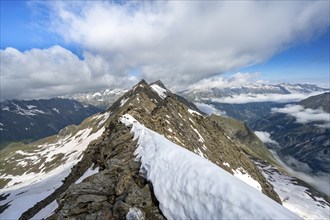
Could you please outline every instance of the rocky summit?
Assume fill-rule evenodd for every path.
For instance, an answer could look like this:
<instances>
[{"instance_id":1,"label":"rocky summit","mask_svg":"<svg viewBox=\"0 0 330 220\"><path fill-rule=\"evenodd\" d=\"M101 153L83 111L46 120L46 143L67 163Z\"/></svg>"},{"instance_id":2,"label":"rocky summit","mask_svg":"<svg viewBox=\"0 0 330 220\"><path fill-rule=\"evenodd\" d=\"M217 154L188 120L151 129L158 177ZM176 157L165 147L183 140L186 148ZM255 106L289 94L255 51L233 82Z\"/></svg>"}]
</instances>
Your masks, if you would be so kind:
<instances>
[{"instance_id":1,"label":"rocky summit","mask_svg":"<svg viewBox=\"0 0 330 220\"><path fill-rule=\"evenodd\" d=\"M145 127L161 135L171 142L196 154L242 180L278 203L282 203L279 196L251 159L266 154L270 161L274 158L267 153L264 146L244 124L238 124L245 129L243 133L238 133L228 127L228 122L217 116L209 117L202 112L192 103L168 90L160 81L150 84L143 80L118 99L111 107L101 114L93 116L87 119L73 130L69 128L62 130L60 134L51 138L27 145L16 147L19 151L18 164L24 170L29 165L31 174L41 176L30 184L38 184L47 181L47 190L37 186L41 195L30 204L19 210L16 217L22 219L45 217L52 219L166 219L158 199L154 192L154 186L143 173L141 162L136 156L138 140L131 131L132 125L125 126L120 119L123 115L130 115ZM22 184L25 180L21 178L25 172L10 173L10 168L0 170L0 175L5 180L2 184L1 199L1 211L3 216L10 216L10 211L19 203L28 201L30 197L24 195L33 194L31 187ZM48 161L49 167L44 167L48 164L34 162L33 152L43 152L48 150L48 154L40 153L40 158L45 157L44 161ZM1 158L1 165L7 165L12 152L6 152L6 156ZM65 167L67 175L60 175ZM69 150L73 146L77 147L73 150ZM52 177L55 181L49 181Z\"/></svg>"}]
</instances>

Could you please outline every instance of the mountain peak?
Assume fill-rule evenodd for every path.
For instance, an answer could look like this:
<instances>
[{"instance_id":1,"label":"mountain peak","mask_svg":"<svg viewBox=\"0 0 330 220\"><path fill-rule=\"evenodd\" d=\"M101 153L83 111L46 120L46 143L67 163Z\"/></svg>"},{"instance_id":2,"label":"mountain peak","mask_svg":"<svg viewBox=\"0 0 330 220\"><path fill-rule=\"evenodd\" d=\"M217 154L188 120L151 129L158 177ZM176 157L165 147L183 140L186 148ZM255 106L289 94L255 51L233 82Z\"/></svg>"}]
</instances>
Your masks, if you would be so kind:
<instances>
[{"instance_id":1,"label":"mountain peak","mask_svg":"<svg viewBox=\"0 0 330 220\"><path fill-rule=\"evenodd\" d=\"M148 83L145 81L147 80L141 79L134 87L141 85L146 86L148 86Z\"/></svg>"},{"instance_id":2,"label":"mountain peak","mask_svg":"<svg viewBox=\"0 0 330 220\"><path fill-rule=\"evenodd\" d=\"M153 85L157 85L161 87L162 88L167 90L167 89L161 80L158 80L150 84L150 86Z\"/></svg>"}]
</instances>

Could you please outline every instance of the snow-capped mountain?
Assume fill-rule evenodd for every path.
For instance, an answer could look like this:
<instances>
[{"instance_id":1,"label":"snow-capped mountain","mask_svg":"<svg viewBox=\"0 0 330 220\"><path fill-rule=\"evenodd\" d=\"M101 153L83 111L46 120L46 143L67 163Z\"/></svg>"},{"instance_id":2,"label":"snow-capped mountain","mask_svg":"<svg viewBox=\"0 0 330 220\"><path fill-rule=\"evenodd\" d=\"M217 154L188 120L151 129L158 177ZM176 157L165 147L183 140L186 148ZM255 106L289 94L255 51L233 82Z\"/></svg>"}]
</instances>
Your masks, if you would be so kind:
<instances>
[{"instance_id":1,"label":"snow-capped mountain","mask_svg":"<svg viewBox=\"0 0 330 220\"><path fill-rule=\"evenodd\" d=\"M330 90L319 87L315 85L305 84L288 84L284 83L275 85L269 85L256 83L254 84L249 84L242 86L238 87L208 88L200 88L188 90L180 92L181 95L194 102L209 101L223 103L228 103L237 104L241 103L262 102L270 101L277 102L287 102L298 101L304 98L309 95L323 93Z\"/></svg>"},{"instance_id":2,"label":"snow-capped mountain","mask_svg":"<svg viewBox=\"0 0 330 220\"><path fill-rule=\"evenodd\" d=\"M4 146L6 144L15 141L32 141L58 133L64 127L71 124L78 124L86 118L100 111L100 109L90 105L82 104L76 101L67 99L56 99L45 100L47 99L25 101L13 100L0 103L0 145Z\"/></svg>"},{"instance_id":3,"label":"snow-capped mountain","mask_svg":"<svg viewBox=\"0 0 330 220\"><path fill-rule=\"evenodd\" d=\"M207 105L217 110L218 113L244 121L251 125L255 122L265 117L270 113L272 108L279 108L285 106L285 104L298 102L309 97L327 92L329 89L322 88L315 85L305 84L295 84L293 85L284 83L276 85L269 85L256 83L254 84L249 84L238 87L223 87L219 88L215 87L207 88L201 88L197 86L196 88L180 92L180 94L197 105Z\"/></svg>"},{"instance_id":4,"label":"snow-capped mountain","mask_svg":"<svg viewBox=\"0 0 330 220\"><path fill-rule=\"evenodd\" d=\"M217 116L209 117L203 113L192 103L166 89L161 82L151 84L141 81L117 100L105 113L92 116L76 127L68 127L55 136L26 145L17 145L16 148L5 149L1 158L1 205L0 209L2 218L15 218L28 219L32 218L69 219L209 219L225 218L238 219L244 218L255 219L300 219L295 213L300 214L294 206L290 211L281 205L284 198L278 195L258 165L249 158L254 157L261 159L266 155L273 165L277 163L265 147L248 128L240 125L233 128L227 122L220 120ZM330 204L323 202L324 208L320 209L321 216L327 216ZM307 194L306 201L317 203Z\"/></svg>"},{"instance_id":5,"label":"snow-capped mountain","mask_svg":"<svg viewBox=\"0 0 330 220\"><path fill-rule=\"evenodd\" d=\"M127 90L121 89L115 88L117 89L107 89L100 91L95 92L91 92L79 93L71 95L61 96L61 98L73 99L82 103L92 105L104 110L110 107L118 98L124 94Z\"/></svg>"}]
</instances>

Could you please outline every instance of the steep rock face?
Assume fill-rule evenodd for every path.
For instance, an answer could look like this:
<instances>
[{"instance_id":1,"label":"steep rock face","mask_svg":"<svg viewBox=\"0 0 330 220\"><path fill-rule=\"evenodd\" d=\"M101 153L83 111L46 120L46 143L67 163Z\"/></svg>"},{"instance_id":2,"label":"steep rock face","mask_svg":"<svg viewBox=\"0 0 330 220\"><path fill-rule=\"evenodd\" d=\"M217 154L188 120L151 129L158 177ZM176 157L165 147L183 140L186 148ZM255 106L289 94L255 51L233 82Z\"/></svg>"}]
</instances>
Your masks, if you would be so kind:
<instances>
[{"instance_id":1,"label":"steep rock face","mask_svg":"<svg viewBox=\"0 0 330 220\"><path fill-rule=\"evenodd\" d=\"M200 113L195 105L173 94L159 82L148 85L144 80L134 87L115 102L106 112L107 116L102 122L107 124L101 137L91 143L85 151L83 159L72 169L81 172L72 172L60 191L60 195L53 195L46 198L47 202L45 205L50 204L56 197L57 208L50 219L66 219L70 218L83 219L122 219L128 216L140 216L147 219L165 219L158 207L158 203L153 193L152 185L145 180L140 174L140 163L135 160L134 153L137 144L130 132L130 128L125 126L119 121L119 117L127 113L131 115L148 128L162 135L171 141L209 160L232 174L248 175L250 179L258 182L261 187L260 191L281 204L279 197L257 168L234 139L216 122ZM92 162L99 172L88 177L79 183L76 181L88 167ZM23 215L22 219L30 218L44 207L36 206ZM38 203L43 205L43 200Z\"/></svg>"}]
</instances>

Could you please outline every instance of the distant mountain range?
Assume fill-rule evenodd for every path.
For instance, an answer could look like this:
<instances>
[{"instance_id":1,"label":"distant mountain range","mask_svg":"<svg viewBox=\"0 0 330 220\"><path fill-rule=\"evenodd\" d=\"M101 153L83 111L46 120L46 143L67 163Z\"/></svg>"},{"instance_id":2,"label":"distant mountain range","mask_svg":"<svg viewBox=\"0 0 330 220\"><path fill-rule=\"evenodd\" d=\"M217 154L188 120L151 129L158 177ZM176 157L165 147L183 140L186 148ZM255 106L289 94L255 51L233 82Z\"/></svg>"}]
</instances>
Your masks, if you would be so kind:
<instances>
[{"instance_id":1,"label":"distant mountain range","mask_svg":"<svg viewBox=\"0 0 330 220\"><path fill-rule=\"evenodd\" d=\"M259 102L265 102L269 101L276 102L285 102L298 101L307 97L303 95L311 94L322 93L330 90L329 89L325 89L315 85L305 84L289 84L281 83L283 84L271 85L261 84L255 83L257 84L251 84L238 87L213 88L201 89L194 89L182 91L179 93L186 98L195 102L201 102L208 101L222 103L240 104L244 103Z\"/></svg>"},{"instance_id":2,"label":"distant mountain range","mask_svg":"<svg viewBox=\"0 0 330 220\"><path fill-rule=\"evenodd\" d=\"M14 100L2 102L0 104L0 146L4 147L8 143L16 141L27 141L27 142L35 140L55 134L67 125L74 124L78 124L86 118L96 113L102 111L98 108L87 104L82 104L74 100L54 98L55 99L44 100L46 99L25 101Z\"/></svg>"},{"instance_id":3,"label":"distant mountain range","mask_svg":"<svg viewBox=\"0 0 330 220\"><path fill-rule=\"evenodd\" d=\"M279 108L284 106L289 103L295 103L314 95L322 94L330 90L322 88L315 85L305 84L293 84L295 85L281 83L277 85L252 84L239 87L221 88L212 88L208 90L202 89L197 89L182 91L180 94L186 98L196 103L202 103L218 110L224 115L235 118L242 121L246 121L250 126L257 121L265 117L270 113L272 108Z\"/></svg>"},{"instance_id":4,"label":"distant mountain range","mask_svg":"<svg viewBox=\"0 0 330 220\"><path fill-rule=\"evenodd\" d=\"M62 96L59 98L63 98L75 100L80 102L84 104L87 104L92 105L98 108L105 110L111 106L118 98L124 94L127 90L121 89L105 89L105 90L94 92L86 92L69 95Z\"/></svg>"}]
</instances>

